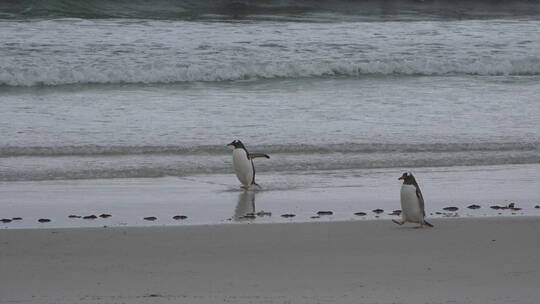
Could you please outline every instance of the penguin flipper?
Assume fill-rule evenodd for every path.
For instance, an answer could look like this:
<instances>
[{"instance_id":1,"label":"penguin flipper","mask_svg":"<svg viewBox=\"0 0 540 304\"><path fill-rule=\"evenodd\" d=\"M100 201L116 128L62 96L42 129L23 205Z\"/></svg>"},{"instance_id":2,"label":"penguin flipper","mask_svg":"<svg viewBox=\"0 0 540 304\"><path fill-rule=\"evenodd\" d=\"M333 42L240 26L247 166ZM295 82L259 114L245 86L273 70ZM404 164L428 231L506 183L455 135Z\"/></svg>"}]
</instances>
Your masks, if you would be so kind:
<instances>
[{"instance_id":1,"label":"penguin flipper","mask_svg":"<svg viewBox=\"0 0 540 304\"><path fill-rule=\"evenodd\" d=\"M424 220L424 224L430 227L434 227L432 224Z\"/></svg>"},{"instance_id":2,"label":"penguin flipper","mask_svg":"<svg viewBox=\"0 0 540 304\"><path fill-rule=\"evenodd\" d=\"M419 204L420 209L423 215L424 217L425 215L425 205L424 201L423 196L420 189L418 185L416 185L416 194Z\"/></svg>"},{"instance_id":3,"label":"penguin flipper","mask_svg":"<svg viewBox=\"0 0 540 304\"><path fill-rule=\"evenodd\" d=\"M249 156L250 159L259 158L263 157L269 159L270 159L270 156L266 154L260 153L250 153Z\"/></svg>"}]
</instances>

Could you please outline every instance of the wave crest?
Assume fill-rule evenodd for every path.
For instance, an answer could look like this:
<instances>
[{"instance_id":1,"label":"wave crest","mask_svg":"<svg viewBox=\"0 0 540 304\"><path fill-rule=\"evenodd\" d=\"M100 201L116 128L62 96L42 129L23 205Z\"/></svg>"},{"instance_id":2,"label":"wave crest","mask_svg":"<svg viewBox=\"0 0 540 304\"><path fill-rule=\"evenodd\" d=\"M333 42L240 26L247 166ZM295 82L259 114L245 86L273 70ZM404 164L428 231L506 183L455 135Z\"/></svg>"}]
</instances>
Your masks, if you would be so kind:
<instances>
[{"instance_id":1,"label":"wave crest","mask_svg":"<svg viewBox=\"0 0 540 304\"><path fill-rule=\"evenodd\" d=\"M273 154L320 154L343 153L361 154L400 153L445 153L468 152L503 152L514 151L518 152L533 151L540 151L540 142L508 142L504 143L490 142L483 143L441 143L419 144L387 143L347 143L318 145L302 144L270 145L255 145L249 147L250 151L262 151ZM224 155L230 152L224 145L180 146L173 145L151 146L112 146L86 145L84 146L28 146L24 147L12 146L0 146L0 157L50 157L73 156L93 156L150 155L170 154L175 155Z\"/></svg>"},{"instance_id":2,"label":"wave crest","mask_svg":"<svg viewBox=\"0 0 540 304\"><path fill-rule=\"evenodd\" d=\"M95 66L83 66L73 67L62 65L40 65L33 67L21 67L5 62L0 70L0 85L17 86L31 86L44 85L49 86L73 84L130 84L141 83L148 84L194 82L210 82L286 78L333 77L361 77L365 75L419 75L434 76L457 75L479 75L483 76L506 75L529 76L540 75L540 57L530 57L521 59L460 61L454 60L407 60L348 62L281 62L228 64L219 66L193 64L189 65L179 64L175 65L158 63L154 64L138 65L125 64L121 65Z\"/></svg>"},{"instance_id":3,"label":"wave crest","mask_svg":"<svg viewBox=\"0 0 540 304\"><path fill-rule=\"evenodd\" d=\"M94 146L25 147L0 146L0 159L3 165L0 175L0 181L72 179L118 178L176 176L187 176L201 174L229 174L231 170L230 150L221 145L194 146L190 147L176 146ZM507 164L540 164L540 143L507 143L442 143L419 144L379 143L351 143L316 145L257 145L249 146L250 151L267 153L271 155L271 160L257 162L257 171L268 172L338 170L381 168L405 168L500 165Z\"/></svg>"}]
</instances>

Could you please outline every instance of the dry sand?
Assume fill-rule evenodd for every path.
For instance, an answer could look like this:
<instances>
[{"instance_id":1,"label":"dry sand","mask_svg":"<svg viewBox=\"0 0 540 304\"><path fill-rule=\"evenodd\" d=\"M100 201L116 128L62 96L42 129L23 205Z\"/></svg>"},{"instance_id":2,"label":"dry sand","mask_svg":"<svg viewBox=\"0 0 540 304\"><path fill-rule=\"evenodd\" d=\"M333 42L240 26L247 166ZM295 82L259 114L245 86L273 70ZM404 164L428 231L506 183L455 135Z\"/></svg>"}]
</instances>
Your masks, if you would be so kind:
<instances>
[{"instance_id":1,"label":"dry sand","mask_svg":"<svg viewBox=\"0 0 540 304\"><path fill-rule=\"evenodd\" d=\"M396 226L388 220L344 222L284 224L252 224L174 227L0 230L0 303L284 303L540 303L540 217L519 218L449 219L434 219L435 228L422 230Z\"/></svg>"}]
</instances>

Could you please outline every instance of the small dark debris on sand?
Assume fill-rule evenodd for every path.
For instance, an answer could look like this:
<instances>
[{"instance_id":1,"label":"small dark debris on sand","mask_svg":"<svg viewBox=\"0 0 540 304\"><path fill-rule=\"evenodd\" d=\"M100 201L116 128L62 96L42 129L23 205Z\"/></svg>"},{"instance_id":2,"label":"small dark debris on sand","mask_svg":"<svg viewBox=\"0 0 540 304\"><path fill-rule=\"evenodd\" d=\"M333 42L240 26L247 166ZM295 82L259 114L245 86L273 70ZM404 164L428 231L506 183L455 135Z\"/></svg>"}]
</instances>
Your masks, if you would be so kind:
<instances>
[{"instance_id":1,"label":"small dark debris on sand","mask_svg":"<svg viewBox=\"0 0 540 304\"><path fill-rule=\"evenodd\" d=\"M473 209L480 209L481 207L481 206L474 204L470 205L466 208Z\"/></svg>"},{"instance_id":2,"label":"small dark debris on sand","mask_svg":"<svg viewBox=\"0 0 540 304\"><path fill-rule=\"evenodd\" d=\"M501 206L495 205L489 207L496 210L508 210L508 209L516 211L520 210L522 209L517 207L516 208L515 203L511 203L505 206Z\"/></svg>"},{"instance_id":3,"label":"small dark debris on sand","mask_svg":"<svg viewBox=\"0 0 540 304\"><path fill-rule=\"evenodd\" d=\"M318 210L317 215L321 216L322 215L333 215L333 212L331 211L319 211Z\"/></svg>"},{"instance_id":4,"label":"small dark debris on sand","mask_svg":"<svg viewBox=\"0 0 540 304\"><path fill-rule=\"evenodd\" d=\"M69 215L68 218L81 218L81 216L77 215Z\"/></svg>"},{"instance_id":5,"label":"small dark debris on sand","mask_svg":"<svg viewBox=\"0 0 540 304\"><path fill-rule=\"evenodd\" d=\"M515 203L511 203L505 206L500 206L500 209L505 210L509 210L507 209L513 210L515 207Z\"/></svg>"},{"instance_id":6,"label":"small dark debris on sand","mask_svg":"<svg viewBox=\"0 0 540 304\"><path fill-rule=\"evenodd\" d=\"M297 216L294 214L282 214L281 217L287 218L291 218Z\"/></svg>"},{"instance_id":7,"label":"small dark debris on sand","mask_svg":"<svg viewBox=\"0 0 540 304\"><path fill-rule=\"evenodd\" d=\"M456 211L460 208L456 207L453 207L453 206L451 207L447 207L443 208L443 210L450 211Z\"/></svg>"},{"instance_id":8,"label":"small dark debris on sand","mask_svg":"<svg viewBox=\"0 0 540 304\"><path fill-rule=\"evenodd\" d=\"M440 212L435 212L435 214L439 215L443 214Z\"/></svg>"},{"instance_id":9,"label":"small dark debris on sand","mask_svg":"<svg viewBox=\"0 0 540 304\"><path fill-rule=\"evenodd\" d=\"M319 216L312 216L309 218L314 219L318 219L321 217Z\"/></svg>"},{"instance_id":10,"label":"small dark debris on sand","mask_svg":"<svg viewBox=\"0 0 540 304\"><path fill-rule=\"evenodd\" d=\"M255 214L260 217L266 216L270 216L273 214L270 212L260 211Z\"/></svg>"},{"instance_id":11,"label":"small dark debris on sand","mask_svg":"<svg viewBox=\"0 0 540 304\"><path fill-rule=\"evenodd\" d=\"M97 216L95 215L90 215L82 217L84 219L88 219L92 220L97 219Z\"/></svg>"},{"instance_id":12,"label":"small dark debris on sand","mask_svg":"<svg viewBox=\"0 0 540 304\"><path fill-rule=\"evenodd\" d=\"M523 210L521 209L523 208L516 207L515 203L511 203L506 206L508 210L509 209L515 211Z\"/></svg>"},{"instance_id":13,"label":"small dark debris on sand","mask_svg":"<svg viewBox=\"0 0 540 304\"><path fill-rule=\"evenodd\" d=\"M41 218L37 220L39 221L37 222L44 223L51 222L51 220L49 219Z\"/></svg>"},{"instance_id":14,"label":"small dark debris on sand","mask_svg":"<svg viewBox=\"0 0 540 304\"><path fill-rule=\"evenodd\" d=\"M98 216L101 218L108 218L112 216L113 215L107 214L102 214Z\"/></svg>"},{"instance_id":15,"label":"small dark debris on sand","mask_svg":"<svg viewBox=\"0 0 540 304\"><path fill-rule=\"evenodd\" d=\"M9 223L13 221L10 219L4 218L0 220L2 223Z\"/></svg>"},{"instance_id":16,"label":"small dark debris on sand","mask_svg":"<svg viewBox=\"0 0 540 304\"><path fill-rule=\"evenodd\" d=\"M395 210L393 211L391 211L393 212L388 214L390 215L397 216L401 215L402 211L400 210Z\"/></svg>"},{"instance_id":17,"label":"small dark debris on sand","mask_svg":"<svg viewBox=\"0 0 540 304\"><path fill-rule=\"evenodd\" d=\"M12 220L15 221L19 221L23 219L22 217L13 217Z\"/></svg>"},{"instance_id":18,"label":"small dark debris on sand","mask_svg":"<svg viewBox=\"0 0 540 304\"><path fill-rule=\"evenodd\" d=\"M384 210L382 209L376 209L371 211L375 212L373 213L379 214L384 212Z\"/></svg>"},{"instance_id":19,"label":"small dark debris on sand","mask_svg":"<svg viewBox=\"0 0 540 304\"><path fill-rule=\"evenodd\" d=\"M365 216L368 214L364 212L357 212L355 213L354 214L354 215L359 216Z\"/></svg>"},{"instance_id":20,"label":"small dark debris on sand","mask_svg":"<svg viewBox=\"0 0 540 304\"><path fill-rule=\"evenodd\" d=\"M151 216L149 217L144 217L144 220L151 221L153 221L157 220L157 217Z\"/></svg>"},{"instance_id":21,"label":"small dark debris on sand","mask_svg":"<svg viewBox=\"0 0 540 304\"><path fill-rule=\"evenodd\" d=\"M533 208L540 209L540 205L537 205Z\"/></svg>"},{"instance_id":22,"label":"small dark debris on sand","mask_svg":"<svg viewBox=\"0 0 540 304\"><path fill-rule=\"evenodd\" d=\"M177 220L183 220L188 218L187 216L183 215L177 215L172 217L174 218L172 219Z\"/></svg>"}]
</instances>

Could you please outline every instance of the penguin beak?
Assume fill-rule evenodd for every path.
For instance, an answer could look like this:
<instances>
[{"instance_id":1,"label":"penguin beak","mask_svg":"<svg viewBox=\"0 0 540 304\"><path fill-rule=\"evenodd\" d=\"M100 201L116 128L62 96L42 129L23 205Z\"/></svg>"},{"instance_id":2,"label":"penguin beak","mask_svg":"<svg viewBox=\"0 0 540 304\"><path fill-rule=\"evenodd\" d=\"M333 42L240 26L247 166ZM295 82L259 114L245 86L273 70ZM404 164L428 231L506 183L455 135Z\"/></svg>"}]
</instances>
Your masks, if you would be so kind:
<instances>
[{"instance_id":1,"label":"penguin beak","mask_svg":"<svg viewBox=\"0 0 540 304\"><path fill-rule=\"evenodd\" d=\"M234 145L232 141L231 143L230 143L225 146L230 147L234 148Z\"/></svg>"},{"instance_id":2,"label":"penguin beak","mask_svg":"<svg viewBox=\"0 0 540 304\"><path fill-rule=\"evenodd\" d=\"M405 178L402 176L397 179L399 180L403 180Z\"/></svg>"}]
</instances>

